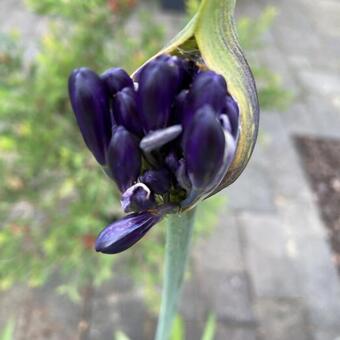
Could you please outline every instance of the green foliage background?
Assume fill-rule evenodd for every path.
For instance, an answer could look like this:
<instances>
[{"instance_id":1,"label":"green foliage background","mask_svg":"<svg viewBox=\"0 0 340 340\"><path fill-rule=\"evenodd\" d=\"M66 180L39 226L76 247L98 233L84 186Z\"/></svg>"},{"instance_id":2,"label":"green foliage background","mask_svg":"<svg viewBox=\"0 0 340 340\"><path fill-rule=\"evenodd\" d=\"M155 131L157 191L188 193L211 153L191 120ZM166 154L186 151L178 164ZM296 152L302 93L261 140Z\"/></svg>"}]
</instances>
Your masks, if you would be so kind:
<instances>
[{"instance_id":1,"label":"green foliage background","mask_svg":"<svg viewBox=\"0 0 340 340\"><path fill-rule=\"evenodd\" d=\"M60 279L59 292L66 294L75 301L79 300L79 290L89 281L99 285L112 277L112 269L118 258L95 254L93 250L93 241L100 230L121 214L116 188L106 177L85 147L77 127L68 102L67 91L67 78L72 69L81 66L87 66L99 72L117 64L132 72L161 47L164 37L163 30L150 15L134 8L128 0L116 1L116 8L109 8L107 0L72 1L58 0L27 0L27 6L38 13L50 17L48 30L39 43L38 54L28 62L23 59L24 46L19 34L0 35L0 174L2 181L0 185L0 216L1 220L0 237L0 289L8 289L16 283L23 283L33 287L42 285L56 272ZM146 295L153 306L157 306L160 278L164 239L164 228L160 224L144 241L119 258L130 272L145 288ZM278 77L263 66L254 66L255 73L260 85L260 98L264 106L284 106L291 95L282 89ZM267 30L275 15L274 10L269 8L258 20L241 19L239 23L239 32L243 45L250 50L260 48L261 36ZM204 202L195 235L201 237L216 223L219 209L226 205L222 195ZM129 29L127 24L132 13L139 24L138 33ZM189 1L188 8L193 11L198 1Z\"/></svg>"}]
</instances>

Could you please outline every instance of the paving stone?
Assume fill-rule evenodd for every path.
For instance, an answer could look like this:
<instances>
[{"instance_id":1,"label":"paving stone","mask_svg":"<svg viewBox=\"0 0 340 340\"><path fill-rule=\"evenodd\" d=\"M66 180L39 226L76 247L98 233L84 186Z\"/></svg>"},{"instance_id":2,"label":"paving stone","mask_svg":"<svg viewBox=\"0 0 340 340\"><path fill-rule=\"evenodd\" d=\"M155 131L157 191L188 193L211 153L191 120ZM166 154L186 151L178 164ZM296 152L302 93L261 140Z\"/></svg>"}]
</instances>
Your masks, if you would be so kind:
<instances>
[{"instance_id":1,"label":"paving stone","mask_svg":"<svg viewBox=\"0 0 340 340\"><path fill-rule=\"evenodd\" d=\"M289 238L293 240L296 244L300 242L301 237L306 236L311 236L318 237L324 241L326 238L326 230L320 218L319 213L317 210L316 205L312 200L295 202L283 197L276 200L278 213L277 217Z\"/></svg>"},{"instance_id":2,"label":"paving stone","mask_svg":"<svg viewBox=\"0 0 340 340\"><path fill-rule=\"evenodd\" d=\"M306 89L308 89L308 92L313 93L318 96L323 95L329 95L334 93L338 93L340 86L340 81L339 77L335 74L330 73L319 70L311 70L307 71L301 70L299 73L299 77Z\"/></svg>"},{"instance_id":3,"label":"paving stone","mask_svg":"<svg viewBox=\"0 0 340 340\"><path fill-rule=\"evenodd\" d=\"M340 290L339 279L334 265L332 262L330 248L323 238L315 237L304 237L299 239L299 245L293 263L301 288L301 292L308 314L311 326L318 329L337 329L340 333Z\"/></svg>"},{"instance_id":4,"label":"paving stone","mask_svg":"<svg viewBox=\"0 0 340 340\"><path fill-rule=\"evenodd\" d=\"M340 332L336 330L314 330L313 333L313 340L340 340Z\"/></svg>"},{"instance_id":5,"label":"paving stone","mask_svg":"<svg viewBox=\"0 0 340 340\"><path fill-rule=\"evenodd\" d=\"M185 339L188 340L194 340L201 339L202 335L204 331L204 322L206 322L206 320L204 321L197 321L189 319L184 318L185 328Z\"/></svg>"},{"instance_id":6,"label":"paving stone","mask_svg":"<svg viewBox=\"0 0 340 340\"><path fill-rule=\"evenodd\" d=\"M268 32L265 37L265 41L264 45L256 54L256 59L260 65L264 65L275 73L279 77L283 87L293 93L295 97L298 97L301 92L300 80L296 76L295 71L287 61L287 57L290 57L290 55L283 55L279 48L277 47L277 43L274 36L272 32Z\"/></svg>"},{"instance_id":7,"label":"paving stone","mask_svg":"<svg viewBox=\"0 0 340 340\"><path fill-rule=\"evenodd\" d=\"M226 192L230 199L230 207L235 210L248 210L270 212L275 210L274 195L272 188L271 178L265 175L267 169L263 168L254 161L251 161L247 168L239 179L231 186L226 191ZM256 156L256 152L255 151L254 160Z\"/></svg>"},{"instance_id":8,"label":"paving stone","mask_svg":"<svg viewBox=\"0 0 340 340\"><path fill-rule=\"evenodd\" d=\"M295 7L290 4L287 4L284 9L281 9L276 21L275 22L272 30L278 45L287 52L288 56L292 53L298 53L303 54L316 52L320 47L320 42L318 38L315 34L306 34L301 40L301 31L297 26L294 17L298 16L301 18L300 23L301 26L308 26L312 25L308 21L304 22L303 17L296 9L292 9L288 10L288 6ZM289 12L289 17L286 12L284 16L282 13L283 10ZM283 3L281 0L281 4Z\"/></svg>"},{"instance_id":9,"label":"paving stone","mask_svg":"<svg viewBox=\"0 0 340 340\"><path fill-rule=\"evenodd\" d=\"M340 24L339 20L340 14L340 5L338 1L332 1L328 0L324 1L319 1L312 5L307 1L303 0L304 3L309 13L310 18L317 30L317 31L333 38L340 38Z\"/></svg>"},{"instance_id":10,"label":"paving stone","mask_svg":"<svg viewBox=\"0 0 340 340\"><path fill-rule=\"evenodd\" d=\"M299 160L292 141L287 130L284 125L284 116L279 114L276 112L267 112L262 115L261 128L266 138L265 151L265 156L270 162L268 170L272 185L272 189L276 198L278 196L284 196L291 199L292 201L299 200L303 200L310 195L310 190L300 165Z\"/></svg>"},{"instance_id":11,"label":"paving stone","mask_svg":"<svg viewBox=\"0 0 340 340\"><path fill-rule=\"evenodd\" d=\"M0 295L0 331L9 320L15 320L15 329L14 338L19 340L24 339L30 339L43 340L47 339L56 340L60 339L71 340L76 333L79 319L79 306L72 303L65 297L61 296L56 293L54 284L49 284L43 288L35 289L31 289L18 285Z\"/></svg>"},{"instance_id":12,"label":"paving stone","mask_svg":"<svg viewBox=\"0 0 340 340\"><path fill-rule=\"evenodd\" d=\"M197 242L193 250L193 258L197 266L199 266L201 271L207 269L226 272L234 272L238 271L242 272L245 270L238 229L235 218L230 210L228 209L221 212L220 217L211 235L206 236Z\"/></svg>"},{"instance_id":13,"label":"paving stone","mask_svg":"<svg viewBox=\"0 0 340 340\"><path fill-rule=\"evenodd\" d=\"M245 255L248 266L250 277L256 297L285 297L298 298L301 294L299 286L289 254L289 238L276 215L247 213L243 213L239 218L240 225L243 233L245 248Z\"/></svg>"},{"instance_id":14,"label":"paving stone","mask_svg":"<svg viewBox=\"0 0 340 340\"><path fill-rule=\"evenodd\" d=\"M246 327L234 327L230 326L220 323L218 323L217 329L216 336L215 340L256 340L256 332L255 327L248 328Z\"/></svg>"},{"instance_id":15,"label":"paving stone","mask_svg":"<svg viewBox=\"0 0 340 340\"><path fill-rule=\"evenodd\" d=\"M320 134L320 130L317 124L315 124L315 119L311 119L311 111L305 101L294 100L292 104L286 112L282 113L284 124L286 125L287 129L291 135L302 135L309 134L316 135Z\"/></svg>"},{"instance_id":16,"label":"paving stone","mask_svg":"<svg viewBox=\"0 0 340 340\"><path fill-rule=\"evenodd\" d=\"M156 321L144 303L142 295L131 284L131 279L125 277L123 281L125 281L128 288L122 290L120 284L122 280L117 284L107 283L101 289L97 291L93 302L92 313L91 340L112 339L114 332L118 331L122 331L132 339L148 340L153 337Z\"/></svg>"},{"instance_id":17,"label":"paving stone","mask_svg":"<svg viewBox=\"0 0 340 340\"><path fill-rule=\"evenodd\" d=\"M229 198L229 203L232 210L248 210L271 212L275 210L274 196L273 189L273 185L270 174L270 167L267 161L266 163L267 158L262 156L265 154L263 142L261 139L262 135L261 135L258 143L254 151L253 156L245 170L237 181L225 190L226 194Z\"/></svg>"},{"instance_id":18,"label":"paving stone","mask_svg":"<svg viewBox=\"0 0 340 340\"><path fill-rule=\"evenodd\" d=\"M23 0L0 0L0 32L7 32L16 31L20 33L25 44L24 59L30 61L37 52L38 43L37 42L40 37L47 31L49 19L47 17L39 16L26 9Z\"/></svg>"},{"instance_id":19,"label":"paving stone","mask_svg":"<svg viewBox=\"0 0 340 340\"><path fill-rule=\"evenodd\" d=\"M255 306L258 323L258 335L261 340L310 340L311 338L306 320L304 307L303 306L303 301L287 299L285 300L263 299L258 299Z\"/></svg>"},{"instance_id":20,"label":"paving stone","mask_svg":"<svg viewBox=\"0 0 340 340\"><path fill-rule=\"evenodd\" d=\"M195 296L195 299L200 305L196 311L197 306L186 303L182 303L182 313L188 318L193 315L196 319L205 320L209 313L213 313L220 320L226 322L241 323L247 325L254 325L255 321L251 306L250 289L247 274L238 272L234 273L229 273L212 270L206 270L203 272L196 271L192 276L192 281L197 283L189 286L184 296L183 301L190 301L184 297L189 295L191 289L191 296Z\"/></svg>"},{"instance_id":21,"label":"paving stone","mask_svg":"<svg viewBox=\"0 0 340 340\"><path fill-rule=\"evenodd\" d=\"M304 96L304 101L294 102L287 112L280 114L283 118L283 122L291 135L304 135L308 134L321 137L330 138L340 138L340 100L336 94L327 96L327 98L313 95L308 95Z\"/></svg>"},{"instance_id":22,"label":"paving stone","mask_svg":"<svg viewBox=\"0 0 340 340\"><path fill-rule=\"evenodd\" d=\"M305 102L309 111L311 114L311 118L314 122L316 128L315 133L316 136L320 136L328 138L340 138L340 109L334 105L339 94L339 90L327 96L316 96L311 94L306 97ZM327 119L324 118L327 117Z\"/></svg>"}]
</instances>

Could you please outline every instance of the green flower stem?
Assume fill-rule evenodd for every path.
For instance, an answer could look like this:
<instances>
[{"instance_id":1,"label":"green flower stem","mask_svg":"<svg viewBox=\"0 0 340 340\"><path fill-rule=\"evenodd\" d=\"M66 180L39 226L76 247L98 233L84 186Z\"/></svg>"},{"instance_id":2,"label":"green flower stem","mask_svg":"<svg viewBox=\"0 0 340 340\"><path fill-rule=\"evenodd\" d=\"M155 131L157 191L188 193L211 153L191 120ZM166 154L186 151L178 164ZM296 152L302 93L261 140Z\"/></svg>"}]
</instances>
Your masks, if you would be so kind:
<instances>
[{"instance_id":1,"label":"green flower stem","mask_svg":"<svg viewBox=\"0 0 340 340\"><path fill-rule=\"evenodd\" d=\"M167 340L170 336L173 320L176 313L177 304L183 282L190 246L191 237L194 223L195 209L193 209L180 215L170 215L167 228L166 246L164 278L161 307L160 312L155 340Z\"/></svg>"}]
</instances>

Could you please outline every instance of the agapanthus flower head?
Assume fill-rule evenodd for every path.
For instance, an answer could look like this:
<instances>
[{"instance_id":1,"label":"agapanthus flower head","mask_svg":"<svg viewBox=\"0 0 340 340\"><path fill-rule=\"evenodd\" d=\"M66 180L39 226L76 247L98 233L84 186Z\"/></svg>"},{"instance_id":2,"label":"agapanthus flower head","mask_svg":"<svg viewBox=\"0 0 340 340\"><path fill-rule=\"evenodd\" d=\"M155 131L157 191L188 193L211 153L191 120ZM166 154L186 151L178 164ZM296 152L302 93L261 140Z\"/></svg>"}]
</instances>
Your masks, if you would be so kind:
<instances>
[{"instance_id":1,"label":"agapanthus flower head","mask_svg":"<svg viewBox=\"0 0 340 340\"><path fill-rule=\"evenodd\" d=\"M230 94L224 77L213 71L200 68L191 60L176 56L162 55L155 58L138 71L134 79L130 78L124 70L117 68L111 69L99 76L89 69L80 69L73 72L69 79L70 96L74 112L85 142L97 160L120 190L123 211L133 213L120 220L115 222L103 230L97 239L96 250L105 253L115 253L125 250L136 242L168 213L175 213L190 209L217 189L225 177L234 157L240 129L240 118L238 104Z\"/></svg>"}]
</instances>

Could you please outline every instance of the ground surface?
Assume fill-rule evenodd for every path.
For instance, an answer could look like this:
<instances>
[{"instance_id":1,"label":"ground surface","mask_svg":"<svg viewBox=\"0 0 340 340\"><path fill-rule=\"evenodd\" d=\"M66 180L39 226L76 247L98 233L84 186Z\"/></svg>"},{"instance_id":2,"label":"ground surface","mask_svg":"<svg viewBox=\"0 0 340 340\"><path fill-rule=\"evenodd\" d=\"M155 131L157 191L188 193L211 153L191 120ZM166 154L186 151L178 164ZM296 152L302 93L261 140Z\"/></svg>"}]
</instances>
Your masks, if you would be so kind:
<instances>
[{"instance_id":1,"label":"ground surface","mask_svg":"<svg viewBox=\"0 0 340 340\"><path fill-rule=\"evenodd\" d=\"M277 6L280 13L272 30L267 36L268 45L257 55L282 76L285 86L292 89L298 96L288 112L262 112L260 137L253 158L243 176L231 187L222 194L229 196L230 204L221 214L220 223L213 235L197 244L192 257L192 275L184 290L181 309L188 325L187 340L199 340L203 322L209 312L215 313L219 323L217 340L340 340L340 284L328 239L327 231L319 213L317 201L303 169L303 164L297 153L294 142L294 135L333 138L340 139L340 20L340 4L338 0L275 0L239 1L239 13L255 16L269 3ZM77 327L79 308L54 294L52 286L33 293L20 288L1 298L0 323L14 310L20 321L17 326L16 339L73 339L73 330ZM123 278L120 282L95 292L93 298L89 300L93 310L92 319L91 339L111 339L113 330L118 324L134 340L150 339L155 321L146 313L139 291ZM35 35L36 19L23 12L17 0L0 0L0 28L7 29L15 24ZM172 23L169 17L165 17L164 22Z\"/></svg>"}]
</instances>

